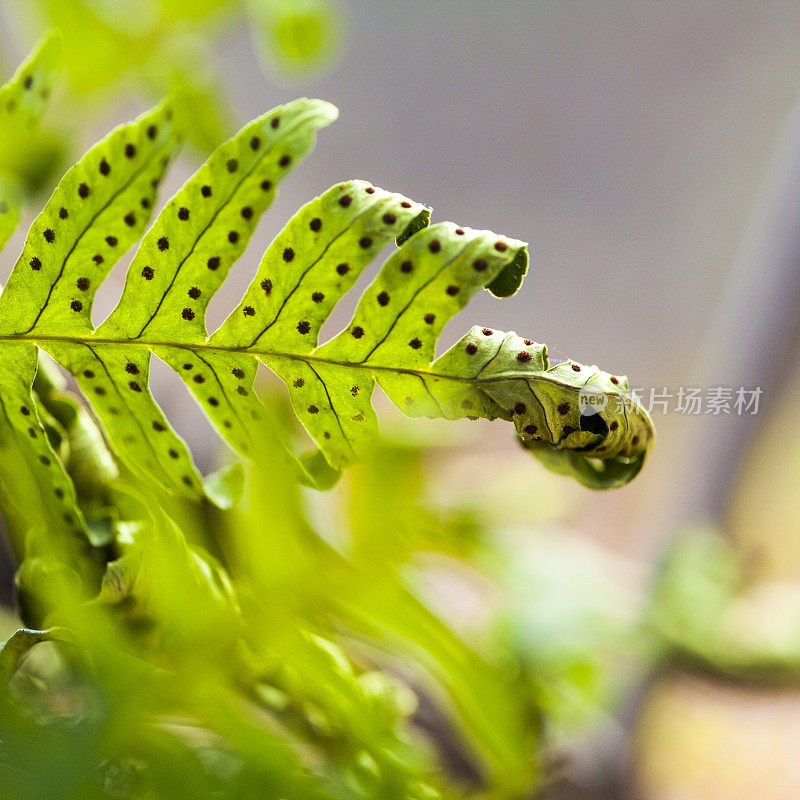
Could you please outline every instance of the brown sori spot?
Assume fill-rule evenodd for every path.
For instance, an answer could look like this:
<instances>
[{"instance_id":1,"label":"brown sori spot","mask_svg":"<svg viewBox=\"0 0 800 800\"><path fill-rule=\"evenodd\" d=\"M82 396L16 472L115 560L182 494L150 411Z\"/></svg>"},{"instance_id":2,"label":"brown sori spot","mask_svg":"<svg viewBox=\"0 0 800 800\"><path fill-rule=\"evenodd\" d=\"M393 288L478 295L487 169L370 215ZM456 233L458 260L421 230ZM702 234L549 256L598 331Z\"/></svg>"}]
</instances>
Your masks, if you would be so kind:
<instances>
[{"instance_id":1,"label":"brown sori spot","mask_svg":"<svg viewBox=\"0 0 800 800\"><path fill-rule=\"evenodd\" d=\"M318 232L322 226L322 220L317 217L311 220L309 224L310 229L314 232Z\"/></svg>"},{"instance_id":2,"label":"brown sori spot","mask_svg":"<svg viewBox=\"0 0 800 800\"><path fill-rule=\"evenodd\" d=\"M77 279L76 284L77 288L82 291L87 291L90 286L90 279L86 277L81 277Z\"/></svg>"},{"instance_id":3,"label":"brown sori spot","mask_svg":"<svg viewBox=\"0 0 800 800\"><path fill-rule=\"evenodd\" d=\"M340 263L336 268L337 273L343 277L349 270L349 265L345 263Z\"/></svg>"},{"instance_id":4,"label":"brown sori spot","mask_svg":"<svg viewBox=\"0 0 800 800\"><path fill-rule=\"evenodd\" d=\"M160 184L160 180L157 178L155 178L150 181L150 184L153 189L157 189Z\"/></svg>"},{"instance_id":5,"label":"brown sori spot","mask_svg":"<svg viewBox=\"0 0 800 800\"><path fill-rule=\"evenodd\" d=\"M528 339L525 339L523 340L525 345L530 346L533 344L532 340Z\"/></svg>"},{"instance_id":6,"label":"brown sori spot","mask_svg":"<svg viewBox=\"0 0 800 800\"><path fill-rule=\"evenodd\" d=\"M369 237L362 237L359 241L359 246L363 249L369 248L372 244L372 239Z\"/></svg>"},{"instance_id":7,"label":"brown sori spot","mask_svg":"<svg viewBox=\"0 0 800 800\"><path fill-rule=\"evenodd\" d=\"M270 180L264 179L260 184L260 188L265 192L269 191L272 187L272 183Z\"/></svg>"},{"instance_id":8,"label":"brown sori spot","mask_svg":"<svg viewBox=\"0 0 800 800\"><path fill-rule=\"evenodd\" d=\"M95 264L100 265L104 263L104 259L102 255L100 254L95 254L92 258Z\"/></svg>"},{"instance_id":9,"label":"brown sori spot","mask_svg":"<svg viewBox=\"0 0 800 800\"><path fill-rule=\"evenodd\" d=\"M406 273L410 273L413 269L413 265L411 261L407 260L400 263L400 268L401 272Z\"/></svg>"},{"instance_id":10,"label":"brown sori spot","mask_svg":"<svg viewBox=\"0 0 800 800\"><path fill-rule=\"evenodd\" d=\"M277 129L280 123L280 118L276 116L270 121L270 125L273 129Z\"/></svg>"},{"instance_id":11,"label":"brown sori spot","mask_svg":"<svg viewBox=\"0 0 800 800\"><path fill-rule=\"evenodd\" d=\"M239 232L233 230L228 233L228 241L232 244L236 244L239 239Z\"/></svg>"},{"instance_id":12,"label":"brown sori spot","mask_svg":"<svg viewBox=\"0 0 800 800\"><path fill-rule=\"evenodd\" d=\"M24 416L28 416L32 413L30 411L26 406L22 406L21 408L20 406L20 411Z\"/></svg>"},{"instance_id":13,"label":"brown sori spot","mask_svg":"<svg viewBox=\"0 0 800 800\"><path fill-rule=\"evenodd\" d=\"M184 308L182 311L182 318L188 321L193 320L195 316L194 312L189 308Z\"/></svg>"},{"instance_id":14,"label":"brown sori spot","mask_svg":"<svg viewBox=\"0 0 800 800\"><path fill-rule=\"evenodd\" d=\"M446 293L451 296L456 296L459 292L459 287L455 285L449 285L446 289Z\"/></svg>"},{"instance_id":15,"label":"brown sori spot","mask_svg":"<svg viewBox=\"0 0 800 800\"><path fill-rule=\"evenodd\" d=\"M187 487L191 487L193 484L192 479L188 476L182 476L182 481Z\"/></svg>"},{"instance_id":16,"label":"brown sori spot","mask_svg":"<svg viewBox=\"0 0 800 800\"><path fill-rule=\"evenodd\" d=\"M579 365L575 364L571 364L571 369L576 372L580 372L581 371L581 367Z\"/></svg>"},{"instance_id":17,"label":"brown sori spot","mask_svg":"<svg viewBox=\"0 0 800 800\"><path fill-rule=\"evenodd\" d=\"M357 395L359 391L359 386L355 385L351 387L350 391L353 396Z\"/></svg>"},{"instance_id":18,"label":"brown sori spot","mask_svg":"<svg viewBox=\"0 0 800 800\"><path fill-rule=\"evenodd\" d=\"M243 314L246 316L253 316L255 315L255 311L253 307L251 306L245 306L243 309Z\"/></svg>"},{"instance_id":19,"label":"brown sori spot","mask_svg":"<svg viewBox=\"0 0 800 800\"><path fill-rule=\"evenodd\" d=\"M314 406L316 405L312 405L308 407L308 413L313 414L317 414L319 411L318 407Z\"/></svg>"},{"instance_id":20,"label":"brown sori spot","mask_svg":"<svg viewBox=\"0 0 800 800\"><path fill-rule=\"evenodd\" d=\"M201 384L205 382L205 378L200 374L195 374L193 377L193 381L198 384Z\"/></svg>"},{"instance_id":21,"label":"brown sori spot","mask_svg":"<svg viewBox=\"0 0 800 800\"><path fill-rule=\"evenodd\" d=\"M39 271L42 267L42 263L38 257L32 257L29 263L31 268L35 271Z\"/></svg>"},{"instance_id":22,"label":"brown sori spot","mask_svg":"<svg viewBox=\"0 0 800 800\"><path fill-rule=\"evenodd\" d=\"M177 460L179 456L177 451L173 449L169 449L168 451L168 455L172 458Z\"/></svg>"},{"instance_id":23,"label":"brown sori spot","mask_svg":"<svg viewBox=\"0 0 800 800\"><path fill-rule=\"evenodd\" d=\"M232 158L226 162L226 166L227 170L231 173L235 172L238 168L238 159Z\"/></svg>"},{"instance_id":24,"label":"brown sori spot","mask_svg":"<svg viewBox=\"0 0 800 800\"><path fill-rule=\"evenodd\" d=\"M300 378L298 378L293 382L293 386L296 388L302 388L304 385L304 379Z\"/></svg>"},{"instance_id":25,"label":"brown sori spot","mask_svg":"<svg viewBox=\"0 0 800 800\"><path fill-rule=\"evenodd\" d=\"M609 426L610 431L615 431L619 428L619 423L616 421L612 421Z\"/></svg>"},{"instance_id":26,"label":"brown sori spot","mask_svg":"<svg viewBox=\"0 0 800 800\"><path fill-rule=\"evenodd\" d=\"M127 158L133 158L136 154L136 147L132 143L128 143L125 147L124 151Z\"/></svg>"},{"instance_id":27,"label":"brown sori spot","mask_svg":"<svg viewBox=\"0 0 800 800\"><path fill-rule=\"evenodd\" d=\"M244 378L246 376L245 375L244 371L240 368L233 368L232 371L232 375L236 378L240 380Z\"/></svg>"},{"instance_id":28,"label":"brown sori spot","mask_svg":"<svg viewBox=\"0 0 800 800\"><path fill-rule=\"evenodd\" d=\"M255 151L260 147L261 141L258 136L253 136L251 139L249 144L251 149Z\"/></svg>"},{"instance_id":29,"label":"brown sori spot","mask_svg":"<svg viewBox=\"0 0 800 800\"><path fill-rule=\"evenodd\" d=\"M201 195L206 198L210 197L212 194L212 189L210 185L203 185L201 188Z\"/></svg>"},{"instance_id":30,"label":"brown sori spot","mask_svg":"<svg viewBox=\"0 0 800 800\"><path fill-rule=\"evenodd\" d=\"M115 407L111 407L110 406L109 411L112 415L119 415L119 409Z\"/></svg>"},{"instance_id":31,"label":"brown sori spot","mask_svg":"<svg viewBox=\"0 0 800 800\"><path fill-rule=\"evenodd\" d=\"M456 228L454 232L456 235L463 236L465 233L463 229L461 228Z\"/></svg>"},{"instance_id":32,"label":"brown sori spot","mask_svg":"<svg viewBox=\"0 0 800 800\"><path fill-rule=\"evenodd\" d=\"M68 218L69 214L67 209L63 207L61 207L59 211L59 218L63 220Z\"/></svg>"},{"instance_id":33,"label":"brown sori spot","mask_svg":"<svg viewBox=\"0 0 800 800\"><path fill-rule=\"evenodd\" d=\"M567 425L563 427L563 434L566 436L574 432L575 428L571 426Z\"/></svg>"},{"instance_id":34,"label":"brown sori spot","mask_svg":"<svg viewBox=\"0 0 800 800\"><path fill-rule=\"evenodd\" d=\"M207 399L209 404L210 405L215 407L219 405L219 400L215 397L211 397Z\"/></svg>"},{"instance_id":35,"label":"brown sori spot","mask_svg":"<svg viewBox=\"0 0 800 800\"><path fill-rule=\"evenodd\" d=\"M323 432L324 439L330 439L331 434L327 431Z\"/></svg>"},{"instance_id":36,"label":"brown sori spot","mask_svg":"<svg viewBox=\"0 0 800 800\"><path fill-rule=\"evenodd\" d=\"M365 187L364 191L369 194L374 194L375 192L375 188L371 186L367 187Z\"/></svg>"},{"instance_id":37,"label":"brown sori spot","mask_svg":"<svg viewBox=\"0 0 800 800\"><path fill-rule=\"evenodd\" d=\"M44 455L40 455L42 456L39 456L40 463L45 466L49 466L51 462L49 458Z\"/></svg>"},{"instance_id":38,"label":"brown sori spot","mask_svg":"<svg viewBox=\"0 0 800 800\"><path fill-rule=\"evenodd\" d=\"M27 431L30 437L35 439L38 435L36 430L34 429L35 428L29 427Z\"/></svg>"},{"instance_id":39,"label":"brown sori spot","mask_svg":"<svg viewBox=\"0 0 800 800\"><path fill-rule=\"evenodd\" d=\"M184 363L183 365L183 369L187 371L192 369L193 367L194 366L190 363Z\"/></svg>"},{"instance_id":40,"label":"brown sori spot","mask_svg":"<svg viewBox=\"0 0 800 800\"><path fill-rule=\"evenodd\" d=\"M524 363L529 362L532 358L530 354L525 351L520 351L516 357L518 361Z\"/></svg>"},{"instance_id":41,"label":"brown sori spot","mask_svg":"<svg viewBox=\"0 0 800 800\"><path fill-rule=\"evenodd\" d=\"M247 396L248 392L244 387L240 386L238 386L236 392L241 396Z\"/></svg>"},{"instance_id":42,"label":"brown sori spot","mask_svg":"<svg viewBox=\"0 0 800 800\"><path fill-rule=\"evenodd\" d=\"M570 404L565 402L559 405L557 409L561 415L565 415L569 413L570 409Z\"/></svg>"},{"instance_id":43,"label":"brown sori spot","mask_svg":"<svg viewBox=\"0 0 800 800\"><path fill-rule=\"evenodd\" d=\"M317 292L312 293L312 301L316 303L319 303L323 301L325 296L322 292Z\"/></svg>"},{"instance_id":44,"label":"brown sori spot","mask_svg":"<svg viewBox=\"0 0 800 800\"><path fill-rule=\"evenodd\" d=\"M223 422L223 426L228 429L232 428L232 423L230 420L226 420Z\"/></svg>"},{"instance_id":45,"label":"brown sori spot","mask_svg":"<svg viewBox=\"0 0 800 800\"><path fill-rule=\"evenodd\" d=\"M207 264L208 269L213 271L219 268L220 264L220 258L217 256L213 256L208 259Z\"/></svg>"},{"instance_id":46,"label":"brown sori spot","mask_svg":"<svg viewBox=\"0 0 800 800\"><path fill-rule=\"evenodd\" d=\"M139 373L139 369L138 366L131 362L128 362L125 367L127 373L135 375Z\"/></svg>"},{"instance_id":47,"label":"brown sori spot","mask_svg":"<svg viewBox=\"0 0 800 800\"><path fill-rule=\"evenodd\" d=\"M478 348L477 344L473 343L468 343L470 344L467 344L465 349L467 353L471 355L475 354L478 350Z\"/></svg>"},{"instance_id":48,"label":"brown sori spot","mask_svg":"<svg viewBox=\"0 0 800 800\"><path fill-rule=\"evenodd\" d=\"M141 275L147 280L151 280L154 276L154 270L149 266L145 266L142 270Z\"/></svg>"},{"instance_id":49,"label":"brown sori spot","mask_svg":"<svg viewBox=\"0 0 800 800\"><path fill-rule=\"evenodd\" d=\"M476 271L481 272L485 271L488 267L488 263L485 259L479 258L473 262L473 267Z\"/></svg>"},{"instance_id":50,"label":"brown sori spot","mask_svg":"<svg viewBox=\"0 0 800 800\"><path fill-rule=\"evenodd\" d=\"M441 244L438 239L434 239L429 243L428 247L431 253L436 253L440 252L441 248Z\"/></svg>"},{"instance_id":51,"label":"brown sori spot","mask_svg":"<svg viewBox=\"0 0 800 800\"><path fill-rule=\"evenodd\" d=\"M118 239L116 237L112 236L108 236L104 238L109 247L116 247L118 243Z\"/></svg>"},{"instance_id":52,"label":"brown sori spot","mask_svg":"<svg viewBox=\"0 0 800 800\"><path fill-rule=\"evenodd\" d=\"M271 279L263 279L260 285L267 296L271 293L273 286Z\"/></svg>"},{"instance_id":53,"label":"brown sori spot","mask_svg":"<svg viewBox=\"0 0 800 800\"><path fill-rule=\"evenodd\" d=\"M310 330L310 325L308 321L299 321L296 327L299 333L303 334L307 334Z\"/></svg>"},{"instance_id":54,"label":"brown sori spot","mask_svg":"<svg viewBox=\"0 0 800 800\"><path fill-rule=\"evenodd\" d=\"M422 343L420 339L416 337L409 341L409 346L413 349L419 349L422 345Z\"/></svg>"},{"instance_id":55,"label":"brown sori spot","mask_svg":"<svg viewBox=\"0 0 800 800\"><path fill-rule=\"evenodd\" d=\"M140 385L135 381L131 381L127 384L131 390L135 392L140 392L142 391Z\"/></svg>"},{"instance_id":56,"label":"brown sori spot","mask_svg":"<svg viewBox=\"0 0 800 800\"><path fill-rule=\"evenodd\" d=\"M424 322L429 325L433 324L435 320L435 315L431 313L424 315Z\"/></svg>"},{"instance_id":57,"label":"brown sori spot","mask_svg":"<svg viewBox=\"0 0 800 800\"><path fill-rule=\"evenodd\" d=\"M190 298L194 299L198 299L201 295L201 290L197 287L191 287L187 293Z\"/></svg>"},{"instance_id":58,"label":"brown sori spot","mask_svg":"<svg viewBox=\"0 0 800 800\"><path fill-rule=\"evenodd\" d=\"M157 127L154 125L150 125L147 129L146 133L147 133L148 138L152 140L156 137L157 131Z\"/></svg>"},{"instance_id":59,"label":"brown sori spot","mask_svg":"<svg viewBox=\"0 0 800 800\"><path fill-rule=\"evenodd\" d=\"M397 220L396 215L390 212L388 212L383 215L382 219L385 224L390 225L394 225Z\"/></svg>"},{"instance_id":60,"label":"brown sori spot","mask_svg":"<svg viewBox=\"0 0 800 800\"><path fill-rule=\"evenodd\" d=\"M83 305L81 301L77 300L73 300L70 304L70 308L75 312L79 312L83 309Z\"/></svg>"},{"instance_id":61,"label":"brown sori spot","mask_svg":"<svg viewBox=\"0 0 800 800\"><path fill-rule=\"evenodd\" d=\"M64 497L64 493L63 489L57 487L54 491L55 496L59 499L63 499Z\"/></svg>"},{"instance_id":62,"label":"brown sori spot","mask_svg":"<svg viewBox=\"0 0 800 800\"><path fill-rule=\"evenodd\" d=\"M84 199L88 197L90 193L90 189L86 183L81 183L78 188L78 193L81 198Z\"/></svg>"},{"instance_id":63,"label":"brown sori spot","mask_svg":"<svg viewBox=\"0 0 800 800\"><path fill-rule=\"evenodd\" d=\"M66 523L71 525L73 522L72 514L66 513L63 516L63 518Z\"/></svg>"},{"instance_id":64,"label":"brown sori spot","mask_svg":"<svg viewBox=\"0 0 800 800\"><path fill-rule=\"evenodd\" d=\"M88 379L92 379L95 377L95 373L92 370L88 369L83 371L83 375Z\"/></svg>"},{"instance_id":65,"label":"brown sori spot","mask_svg":"<svg viewBox=\"0 0 800 800\"><path fill-rule=\"evenodd\" d=\"M610 380L614 385L618 385L619 383L619 379L616 377L612 376L611 378L610 376Z\"/></svg>"},{"instance_id":66,"label":"brown sori spot","mask_svg":"<svg viewBox=\"0 0 800 800\"><path fill-rule=\"evenodd\" d=\"M177 215L180 220L185 221L189 219L190 214L189 209L185 207L181 207L178 211Z\"/></svg>"},{"instance_id":67,"label":"brown sori spot","mask_svg":"<svg viewBox=\"0 0 800 800\"><path fill-rule=\"evenodd\" d=\"M141 207L145 210L149 210L151 206L151 202L150 202L149 198L143 197L140 201L140 203Z\"/></svg>"},{"instance_id":68,"label":"brown sori spot","mask_svg":"<svg viewBox=\"0 0 800 800\"><path fill-rule=\"evenodd\" d=\"M136 222L136 218L134 212L130 212L125 215L123 219L126 225L130 227L134 226Z\"/></svg>"},{"instance_id":69,"label":"brown sori spot","mask_svg":"<svg viewBox=\"0 0 800 800\"><path fill-rule=\"evenodd\" d=\"M252 207L246 206L240 210L240 214L244 219L248 220L253 217L253 212Z\"/></svg>"},{"instance_id":70,"label":"brown sori spot","mask_svg":"<svg viewBox=\"0 0 800 800\"><path fill-rule=\"evenodd\" d=\"M499 252L504 252L508 249L508 245L505 242L499 241L495 243L494 248Z\"/></svg>"},{"instance_id":71,"label":"brown sori spot","mask_svg":"<svg viewBox=\"0 0 800 800\"><path fill-rule=\"evenodd\" d=\"M53 243L55 240L55 235L53 230L48 228L43 232L43 236L48 243Z\"/></svg>"},{"instance_id":72,"label":"brown sori spot","mask_svg":"<svg viewBox=\"0 0 800 800\"><path fill-rule=\"evenodd\" d=\"M530 435L534 435L537 433L538 429L536 425L530 424L532 425L527 425L524 429L525 433L526 433Z\"/></svg>"},{"instance_id":73,"label":"brown sori spot","mask_svg":"<svg viewBox=\"0 0 800 800\"><path fill-rule=\"evenodd\" d=\"M157 245L160 251L166 251L169 247L169 242L166 237L162 237L157 240Z\"/></svg>"},{"instance_id":74,"label":"brown sori spot","mask_svg":"<svg viewBox=\"0 0 800 800\"><path fill-rule=\"evenodd\" d=\"M364 336L364 331L362 327L356 326L351 330L351 334L354 338L359 339Z\"/></svg>"},{"instance_id":75,"label":"brown sori spot","mask_svg":"<svg viewBox=\"0 0 800 800\"><path fill-rule=\"evenodd\" d=\"M493 335L493 329L483 328L481 333L485 336L489 336Z\"/></svg>"},{"instance_id":76,"label":"brown sori spot","mask_svg":"<svg viewBox=\"0 0 800 800\"><path fill-rule=\"evenodd\" d=\"M294 249L290 247L286 247L283 251L282 255L283 261L290 262L294 259L295 255Z\"/></svg>"},{"instance_id":77,"label":"brown sori spot","mask_svg":"<svg viewBox=\"0 0 800 800\"><path fill-rule=\"evenodd\" d=\"M104 157L100 162L99 167L99 171L102 175L106 176L110 174L111 168L106 159Z\"/></svg>"},{"instance_id":78,"label":"brown sori spot","mask_svg":"<svg viewBox=\"0 0 800 800\"><path fill-rule=\"evenodd\" d=\"M288 166L291 162L291 156L287 155L285 155L280 158L279 162L278 162L280 167L284 168Z\"/></svg>"},{"instance_id":79,"label":"brown sori spot","mask_svg":"<svg viewBox=\"0 0 800 800\"><path fill-rule=\"evenodd\" d=\"M33 84L33 80L32 76L26 76L23 82L23 85L26 90L28 90L31 88Z\"/></svg>"},{"instance_id":80,"label":"brown sori spot","mask_svg":"<svg viewBox=\"0 0 800 800\"><path fill-rule=\"evenodd\" d=\"M106 395L106 390L102 387L95 387L94 390L95 394L102 397Z\"/></svg>"},{"instance_id":81,"label":"brown sori spot","mask_svg":"<svg viewBox=\"0 0 800 800\"><path fill-rule=\"evenodd\" d=\"M411 208L411 203L407 201L402 201L400 205L404 208Z\"/></svg>"},{"instance_id":82,"label":"brown sori spot","mask_svg":"<svg viewBox=\"0 0 800 800\"><path fill-rule=\"evenodd\" d=\"M380 306L385 306L389 303L390 299L389 295L386 291L382 291L377 295L376 300Z\"/></svg>"},{"instance_id":83,"label":"brown sori spot","mask_svg":"<svg viewBox=\"0 0 800 800\"><path fill-rule=\"evenodd\" d=\"M525 413L527 409L525 404L520 402L515 405L514 411L517 415L521 415Z\"/></svg>"},{"instance_id":84,"label":"brown sori spot","mask_svg":"<svg viewBox=\"0 0 800 800\"><path fill-rule=\"evenodd\" d=\"M638 445L639 441L639 437L638 436L634 436L631 441L631 444L634 446Z\"/></svg>"}]
</instances>

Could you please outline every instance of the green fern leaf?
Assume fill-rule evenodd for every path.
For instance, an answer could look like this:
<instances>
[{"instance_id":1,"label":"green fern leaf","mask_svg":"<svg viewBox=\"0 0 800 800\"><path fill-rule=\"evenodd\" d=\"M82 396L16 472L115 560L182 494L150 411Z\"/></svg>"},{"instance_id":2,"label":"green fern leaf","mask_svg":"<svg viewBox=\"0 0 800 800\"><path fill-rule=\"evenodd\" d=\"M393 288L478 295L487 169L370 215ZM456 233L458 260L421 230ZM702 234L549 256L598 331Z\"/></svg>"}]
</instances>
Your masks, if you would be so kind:
<instances>
[{"instance_id":1,"label":"green fern leaf","mask_svg":"<svg viewBox=\"0 0 800 800\"><path fill-rule=\"evenodd\" d=\"M34 226L0 303L0 334L9 348L39 345L74 375L101 420L113 449L129 468L175 492L197 498L204 488L186 447L168 423L148 390L150 355L155 354L179 374L228 443L245 456L252 453L264 408L252 387L260 361L286 383L296 413L330 466L338 470L367 454L378 428L371 398L376 382L407 416L512 419L520 437L547 464L598 488L620 484L637 472L652 441L652 424L643 409L626 397L626 380L573 362L551 365L543 345L478 326L438 359L434 348L444 326L483 287L502 297L517 291L529 264L524 242L444 222L428 228L429 208L360 180L340 183L303 207L269 246L243 299L221 327L209 337L205 324L206 307L249 240L280 179L313 147L316 131L336 118L335 108L318 100L298 100L262 116L221 146L169 202L142 241L130 267L121 301L106 321L93 332L90 316L91 298L118 253L135 241L145 220L138 207L153 202L146 190L155 186L169 157L161 123L139 122L99 144L66 177ZM346 330L319 346L319 331L333 309L379 252L394 239L398 246L361 298ZM589 387L610 401L596 420L581 414L581 393ZM323 468L321 455L313 453L301 461L308 470ZM92 187L89 196L80 198L81 185Z\"/></svg>"},{"instance_id":2,"label":"green fern leaf","mask_svg":"<svg viewBox=\"0 0 800 800\"><path fill-rule=\"evenodd\" d=\"M20 220L20 204L23 192L24 172L28 167L25 162L29 147L48 104L55 80L59 73L62 57L62 41L59 34L52 32L45 35L29 56L20 66L10 81L0 88L0 251L12 234Z\"/></svg>"},{"instance_id":3,"label":"green fern leaf","mask_svg":"<svg viewBox=\"0 0 800 800\"><path fill-rule=\"evenodd\" d=\"M46 435L42 413L33 400L31 388L37 369L37 339L43 336L55 353L60 350L63 337L86 338L91 332L90 308L94 292L120 256L139 238L149 217L159 182L176 148L168 104L163 105L114 131L67 173L33 226L0 300L0 404L0 436L5 446L5 457L0 460L0 475L8 495L27 499L17 515L19 528L27 531L22 555L30 559L37 555L53 556L53 541L69 551L61 555L61 562L81 568L86 562L82 555L88 544L87 533L71 481Z\"/></svg>"}]
</instances>

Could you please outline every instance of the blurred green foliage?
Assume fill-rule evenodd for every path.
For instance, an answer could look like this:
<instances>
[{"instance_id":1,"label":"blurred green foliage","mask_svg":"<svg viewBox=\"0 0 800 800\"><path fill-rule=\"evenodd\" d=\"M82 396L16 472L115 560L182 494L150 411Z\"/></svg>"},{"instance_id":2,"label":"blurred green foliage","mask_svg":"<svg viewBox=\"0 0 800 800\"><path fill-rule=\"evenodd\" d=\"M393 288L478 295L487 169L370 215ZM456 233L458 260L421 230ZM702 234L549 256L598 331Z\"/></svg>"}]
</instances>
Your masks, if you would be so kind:
<instances>
[{"instance_id":1,"label":"blurred green foliage","mask_svg":"<svg viewBox=\"0 0 800 800\"><path fill-rule=\"evenodd\" d=\"M237 128L217 66L218 60L208 56L224 46L225 38L244 26L250 28L257 55L272 78L281 81L303 77L330 64L342 41L340 20L343 12L333 0L112 0L17 0L9 9L20 29L38 34L55 27L64 35L64 65L69 89L68 96L62 98L62 117L69 121L93 108L120 100L131 90L158 99L172 92L179 112L184 115L189 142L202 153L208 153ZM47 184L64 157L69 123L45 128L34 137L27 133L22 147L12 146L13 136L6 137L0 156L0 182L9 168L28 194Z\"/></svg>"}]
</instances>

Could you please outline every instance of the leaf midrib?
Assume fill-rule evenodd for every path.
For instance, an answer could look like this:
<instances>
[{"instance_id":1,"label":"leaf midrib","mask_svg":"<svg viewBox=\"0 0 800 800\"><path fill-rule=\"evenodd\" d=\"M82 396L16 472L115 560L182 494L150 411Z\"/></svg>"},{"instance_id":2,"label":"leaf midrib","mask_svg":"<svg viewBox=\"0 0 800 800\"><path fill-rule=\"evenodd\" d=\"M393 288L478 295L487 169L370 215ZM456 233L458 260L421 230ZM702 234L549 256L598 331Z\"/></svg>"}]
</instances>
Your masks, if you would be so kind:
<instances>
[{"instance_id":1,"label":"leaf midrib","mask_svg":"<svg viewBox=\"0 0 800 800\"><path fill-rule=\"evenodd\" d=\"M434 372L426 369L340 361L309 354L271 349L216 345L203 342L198 343L148 340L124 340L91 336L87 337L78 337L47 335L0 335L0 342L18 343L25 342L36 344L57 343L68 343L89 347L99 345L125 348L140 347L153 351L171 348L195 352L199 350L211 353L241 354L262 359L268 365L270 358L281 358L365 371L370 373L381 372L411 375L475 385L495 383L511 380L541 381L557 385L562 388L574 388L547 374L559 365L552 366L546 370L528 374L516 373L506 373L487 378L477 377L465 377ZM609 394L619 394L610 390Z\"/></svg>"}]
</instances>

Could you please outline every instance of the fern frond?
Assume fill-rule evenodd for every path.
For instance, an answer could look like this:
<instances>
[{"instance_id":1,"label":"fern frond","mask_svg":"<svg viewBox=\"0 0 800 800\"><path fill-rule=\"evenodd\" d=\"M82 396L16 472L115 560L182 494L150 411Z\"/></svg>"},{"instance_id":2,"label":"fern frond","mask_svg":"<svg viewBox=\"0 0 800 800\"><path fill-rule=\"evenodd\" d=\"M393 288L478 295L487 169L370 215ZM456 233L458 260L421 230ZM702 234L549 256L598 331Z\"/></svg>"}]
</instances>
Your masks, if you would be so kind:
<instances>
[{"instance_id":1,"label":"fern frond","mask_svg":"<svg viewBox=\"0 0 800 800\"><path fill-rule=\"evenodd\" d=\"M626 397L626 380L573 362L550 365L544 345L478 326L438 359L434 348L444 326L482 287L504 297L517 291L529 263L524 242L445 222L429 227L429 208L361 180L340 183L303 207L269 246L240 304L210 337L204 322L208 303L247 244L279 181L313 147L316 131L336 118L335 108L319 100L299 100L265 114L222 145L169 202L145 236L131 264L121 301L95 332L90 321L91 298L115 260L139 235L172 146L165 127L169 107L109 136L68 173L34 225L0 302L0 341L7 352L38 344L74 375L103 424L112 447L127 467L182 495L199 497L204 488L186 447L164 417L147 387L151 353L179 373L228 444L245 456L252 453L254 424L265 410L252 388L260 361L287 384L295 412L331 466L339 470L367 453L378 427L371 399L376 382L407 416L512 419L521 439L557 459L557 467L594 486L618 485L637 472L652 441L652 424L643 409ZM361 298L347 328L319 346L320 327L375 256L393 239L398 246ZM580 397L587 385L611 400L598 420L582 416Z\"/></svg>"},{"instance_id":2,"label":"fern frond","mask_svg":"<svg viewBox=\"0 0 800 800\"><path fill-rule=\"evenodd\" d=\"M28 144L35 133L47 106L62 61L62 41L59 33L51 32L45 35L7 84L0 87L0 251L6 243L19 223L22 188L22 172L27 166L24 162Z\"/></svg>"}]
</instances>

